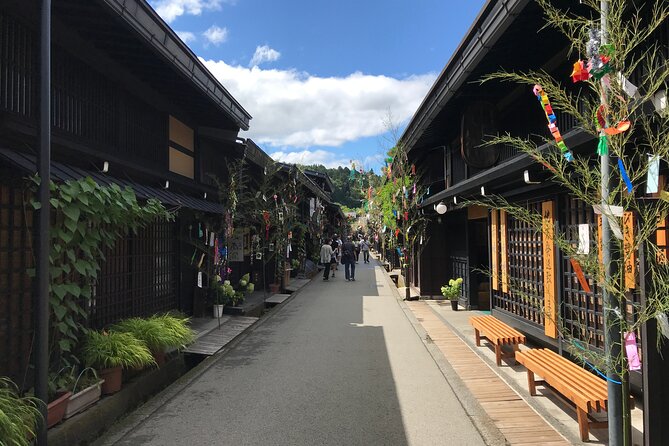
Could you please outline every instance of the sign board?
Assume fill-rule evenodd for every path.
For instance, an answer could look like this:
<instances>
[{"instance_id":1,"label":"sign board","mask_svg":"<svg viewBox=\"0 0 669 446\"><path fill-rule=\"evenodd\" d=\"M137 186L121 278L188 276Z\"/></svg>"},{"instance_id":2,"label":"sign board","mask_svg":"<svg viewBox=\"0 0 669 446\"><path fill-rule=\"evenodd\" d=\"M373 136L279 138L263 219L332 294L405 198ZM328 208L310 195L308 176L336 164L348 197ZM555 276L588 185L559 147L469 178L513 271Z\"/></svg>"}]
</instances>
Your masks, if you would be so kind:
<instances>
[{"instance_id":1,"label":"sign board","mask_svg":"<svg viewBox=\"0 0 669 446\"><path fill-rule=\"evenodd\" d=\"M236 231L232 237L228 241L228 261L233 262L242 262L244 259L244 234L240 231Z\"/></svg>"}]
</instances>

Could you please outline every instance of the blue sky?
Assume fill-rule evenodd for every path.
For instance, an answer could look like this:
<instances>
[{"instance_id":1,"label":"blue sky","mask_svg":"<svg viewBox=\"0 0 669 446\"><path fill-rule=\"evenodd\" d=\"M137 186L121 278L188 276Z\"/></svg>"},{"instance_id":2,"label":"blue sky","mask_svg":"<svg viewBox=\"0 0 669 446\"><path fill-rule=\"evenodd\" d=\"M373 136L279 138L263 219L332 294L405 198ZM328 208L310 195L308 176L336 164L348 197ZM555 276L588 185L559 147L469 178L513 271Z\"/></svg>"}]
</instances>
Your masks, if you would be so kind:
<instances>
[{"instance_id":1,"label":"blue sky","mask_svg":"<svg viewBox=\"0 0 669 446\"><path fill-rule=\"evenodd\" d=\"M348 165L351 160L378 171L384 150L390 147L392 138L387 131L388 116L401 130L409 120L484 4L484 0L336 0L148 0L151 4L203 61L210 70L253 117L250 131L239 136L251 138L276 159L289 162L318 163L329 166Z\"/></svg>"}]
</instances>

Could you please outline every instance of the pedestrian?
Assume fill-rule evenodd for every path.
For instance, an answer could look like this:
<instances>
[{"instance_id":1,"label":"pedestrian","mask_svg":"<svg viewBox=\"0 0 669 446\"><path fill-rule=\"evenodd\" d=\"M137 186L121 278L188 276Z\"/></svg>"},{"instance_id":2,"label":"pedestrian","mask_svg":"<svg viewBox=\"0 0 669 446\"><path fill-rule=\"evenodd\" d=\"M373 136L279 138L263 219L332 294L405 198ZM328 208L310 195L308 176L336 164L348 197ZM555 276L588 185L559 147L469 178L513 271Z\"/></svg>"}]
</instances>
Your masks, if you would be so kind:
<instances>
[{"instance_id":1,"label":"pedestrian","mask_svg":"<svg viewBox=\"0 0 669 446\"><path fill-rule=\"evenodd\" d=\"M363 254L363 257L364 263L369 263L369 244L366 239L363 239L360 244L360 248Z\"/></svg>"},{"instance_id":2,"label":"pedestrian","mask_svg":"<svg viewBox=\"0 0 669 446\"><path fill-rule=\"evenodd\" d=\"M320 255L320 260L324 267L323 280L325 281L329 280L329 275L331 263L332 255L332 248L330 244L329 245L329 240L325 240L321 248Z\"/></svg>"},{"instance_id":3,"label":"pedestrian","mask_svg":"<svg viewBox=\"0 0 669 446\"><path fill-rule=\"evenodd\" d=\"M343 244L342 249L342 264L344 264L345 272L345 276L347 281L355 281L355 247L352 241L350 236L348 236L347 241Z\"/></svg>"},{"instance_id":4,"label":"pedestrian","mask_svg":"<svg viewBox=\"0 0 669 446\"><path fill-rule=\"evenodd\" d=\"M332 252L330 261L332 274L332 278L336 277L335 276L335 270L337 269L337 265L339 256L340 249L336 240L337 239L333 239L331 242L331 246Z\"/></svg>"},{"instance_id":5,"label":"pedestrian","mask_svg":"<svg viewBox=\"0 0 669 446\"><path fill-rule=\"evenodd\" d=\"M359 259L360 252L361 250L360 245L360 241L356 239L355 241L354 239L355 257L355 263L358 263Z\"/></svg>"}]
</instances>

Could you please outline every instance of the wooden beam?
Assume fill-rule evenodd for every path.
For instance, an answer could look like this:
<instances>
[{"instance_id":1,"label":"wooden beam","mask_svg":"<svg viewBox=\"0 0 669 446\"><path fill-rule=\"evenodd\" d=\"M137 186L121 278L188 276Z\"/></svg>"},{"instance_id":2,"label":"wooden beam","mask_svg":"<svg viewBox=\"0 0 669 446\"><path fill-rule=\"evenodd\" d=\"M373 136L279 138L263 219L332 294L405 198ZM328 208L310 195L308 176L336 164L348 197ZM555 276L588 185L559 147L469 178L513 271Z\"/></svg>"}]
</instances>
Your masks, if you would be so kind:
<instances>
[{"instance_id":1,"label":"wooden beam","mask_svg":"<svg viewBox=\"0 0 669 446\"><path fill-rule=\"evenodd\" d=\"M501 269L502 291L505 293L509 293L508 276L508 261L507 238L507 215L506 211L502 210L500 212L500 231L501 245L500 249L501 257Z\"/></svg>"},{"instance_id":2,"label":"wooden beam","mask_svg":"<svg viewBox=\"0 0 669 446\"><path fill-rule=\"evenodd\" d=\"M499 267L498 240L499 228L498 230L499 222L499 211L494 209L491 212L491 254L492 260L491 264L492 274L492 290L499 290Z\"/></svg>"},{"instance_id":3,"label":"wooden beam","mask_svg":"<svg viewBox=\"0 0 669 446\"><path fill-rule=\"evenodd\" d=\"M557 310L558 306L557 297L557 287L555 261L554 225L555 213L555 203L552 201L547 201L542 203L541 207L542 211L542 237L543 259L544 310L544 327L545 335L554 339L557 338L558 331L557 320Z\"/></svg>"}]
</instances>

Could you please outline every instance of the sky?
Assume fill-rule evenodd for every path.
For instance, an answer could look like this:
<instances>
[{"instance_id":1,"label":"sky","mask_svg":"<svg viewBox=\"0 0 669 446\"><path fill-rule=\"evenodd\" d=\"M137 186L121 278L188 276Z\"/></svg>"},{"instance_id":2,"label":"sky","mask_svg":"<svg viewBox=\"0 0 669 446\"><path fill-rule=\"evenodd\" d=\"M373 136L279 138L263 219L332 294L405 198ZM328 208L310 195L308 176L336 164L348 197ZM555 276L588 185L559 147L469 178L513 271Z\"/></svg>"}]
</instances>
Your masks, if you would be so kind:
<instances>
[{"instance_id":1,"label":"sky","mask_svg":"<svg viewBox=\"0 0 669 446\"><path fill-rule=\"evenodd\" d=\"M328 167L350 166L352 159L358 167L379 171L385 153L404 129L483 6L484 0L149 0L150 4L190 47L220 82L251 115L250 130L240 133L240 137L251 138L275 160L303 164L322 164Z\"/></svg>"}]
</instances>

